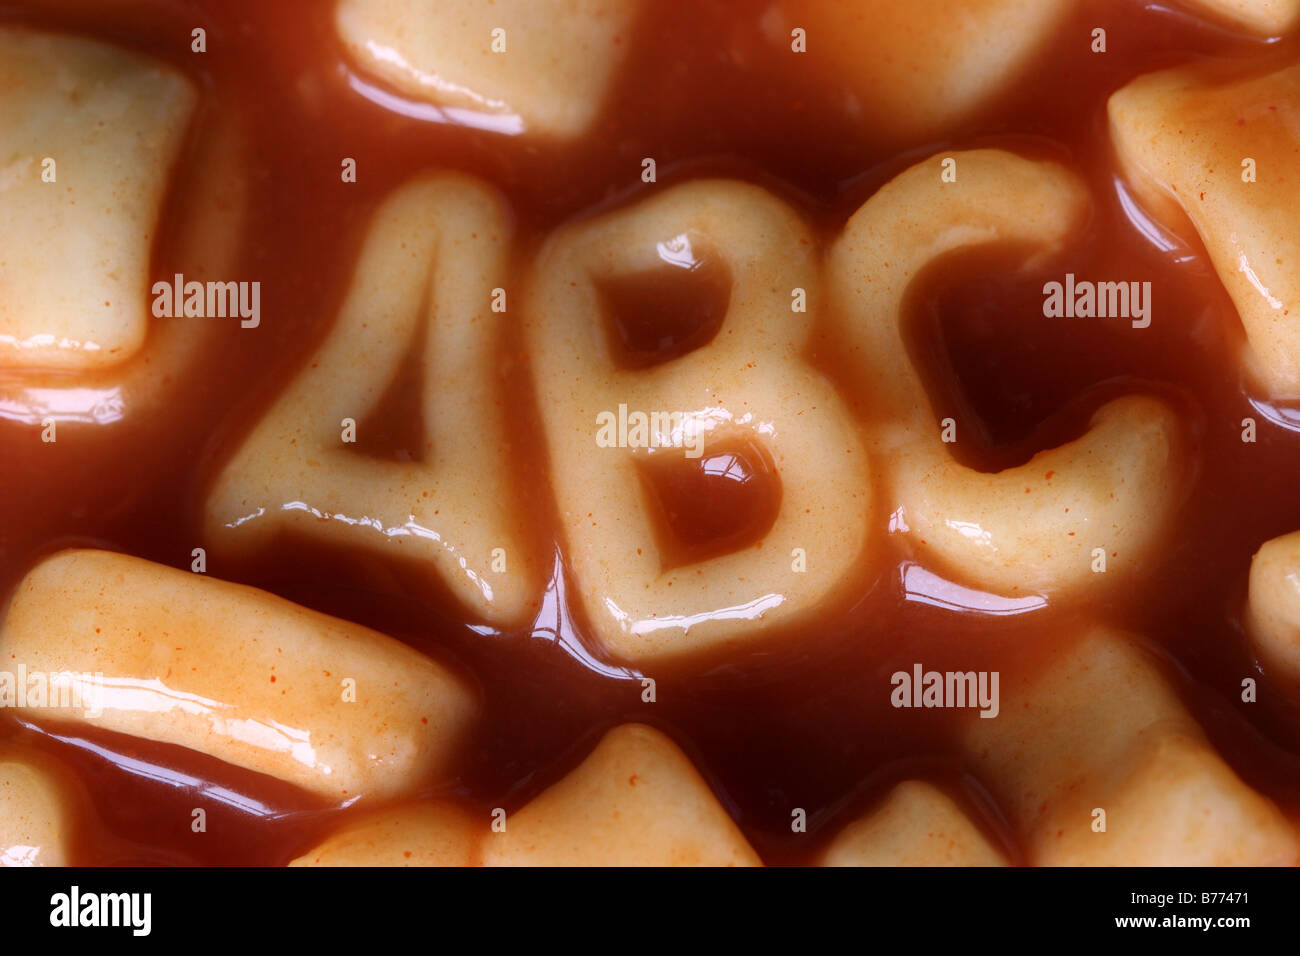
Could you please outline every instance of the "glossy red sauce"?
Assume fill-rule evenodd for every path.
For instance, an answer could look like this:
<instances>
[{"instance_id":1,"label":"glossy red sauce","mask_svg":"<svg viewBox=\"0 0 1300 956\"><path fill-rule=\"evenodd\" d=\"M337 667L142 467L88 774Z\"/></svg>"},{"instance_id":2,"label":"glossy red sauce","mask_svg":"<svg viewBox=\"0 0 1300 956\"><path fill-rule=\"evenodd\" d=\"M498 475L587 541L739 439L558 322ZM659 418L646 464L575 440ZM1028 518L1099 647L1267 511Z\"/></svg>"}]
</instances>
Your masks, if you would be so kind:
<instances>
[{"instance_id":1,"label":"glossy red sauce","mask_svg":"<svg viewBox=\"0 0 1300 956\"><path fill-rule=\"evenodd\" d=\"M1300 435L1266 422L1247 401L1234 358L1240 324L1200 247L1161 252L1134 227L1117 200L1104 113L1105 97L1139 72L1207 57L1238 58L1246 71L1295 54L1295 45L1250 42L1182 14L1127 2L1085 4L1010 96L948 138L897 152L852 121L837 81L813 56L793 57L760 36L762 4L716 0L655 0L633 32L615 91L591 137L564 146L424 122L387 111L352 91L327 4L244 0L145 0L116 4L4 0L0 20L66 28L141 50L175 64L199 82L212 109L233 111L248 130L249 213L235 274L263 281L262 326L253 333L225 325L162 410L107 425L62 425L57 445L40 445L35 426L0 420L0 595L42 556L69 544L104 546L183 568L201 538L202 498L217 469L331 328L370 212L393 187L425 167L461 168L500 187L518 219L521 261L559 223L705 173L755 180L793 202L828 238L882 182L935 150L994 144L1064 159L1087 179L1096 207L1089 226L1045 273L1023 273L1010 251L955 256L931 268L910 299L909 340L937 408L959 422L958 457L982 468L1010 466L1081 431L1089 412L1120 391L1159 391L1179 404L1192 437L1185 468L1192 489L1177 525L1132 589L1090 603L1086 612L1143 633L1228 763L1293 815L1300 812L1299 704L1255 665L1239 624L1250 557L1264 540L1300 528ZM966 766L954 741L961 714L889 707L889 674L921 660L928 669L1028 671L1049 658L1080 612L1065 606L1000 618L909 601L901 571L916 558L894 537L886 560L856 573L849 593L813 626L718 657L653 668L658 703L647 707L632 672L600 662L563 587L542 601L552 625L513 634L471 628L417 568L286 539L248 563L209 566L209 574L260 586L293 601L373 627L466 670L484 693L486 715L467 747L456 791L471 807L515 809L577 763L606 728L630 720L663 727L693 759L768 863L806 862L832 833L904 776L921 775L948 788L1015 860L1023 858L1010 829ZM85 863L284 863L349 817L290 787L184 750L99 732L27 727L0 713L0 742L37 753L74 777L83 799L75 856ZM684 535L749 542L780 487L750 451L753 482L679 473L664 478ZM516 340L501 355L518 454L509 467L540 548L555 548L557 524L545 460L529 376L547 374ZM1117 322L1043 319L1041 283L1068 270L1085 277L1151 280L1156 320L1140 334ZM687 347L707 331L717 304L688 289L667 289L676 326L632 304L624 341L631 353ZM419 371L410 368L386 398L365 452L407 460L421 456L412 386ZM819 334L810 354L861 416L869 410L869 386L837 363L837 343ZM1094 56L1087 43L1092 25L1107 27L1110 53ZM1261 678L1260 703L1240 703L1241 677ZM1261 420L1257 444L1242 444L1239 423L1248 414ZM167 221L155 252L155 273L167 275ZM713 515L708 536L689 517L704 499ZM190 832L192 807L208 808L208 834ZM208 53L190 53L190 29L208 29ZM656 157L660 183L642 184L640 160ZM358 159L358 183L339 182L343 156ZM793 807L808 810L808 834L790 832Z\"/></svg>"}]
</instances>

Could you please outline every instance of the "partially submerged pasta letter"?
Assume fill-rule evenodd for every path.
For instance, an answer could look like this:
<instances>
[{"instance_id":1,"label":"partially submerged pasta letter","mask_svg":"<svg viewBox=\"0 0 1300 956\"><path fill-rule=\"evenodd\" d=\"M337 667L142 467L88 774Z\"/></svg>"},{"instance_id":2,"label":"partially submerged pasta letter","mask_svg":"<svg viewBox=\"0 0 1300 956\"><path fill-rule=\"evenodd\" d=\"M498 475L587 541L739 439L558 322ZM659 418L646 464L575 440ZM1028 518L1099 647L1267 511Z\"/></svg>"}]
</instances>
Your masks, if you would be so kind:
<instances>
[{"instance_id":1,"label":"partially submerged pasta letter","mask_svg":"<svg viewBox=\"0 0 1300 956\"><path fill-rule=\"evenodd\" d=\"M222 470L207 502L207 532L215 547L243 553L266 545L285 531L328 543L422 562L475 617L498 623L522 620L542 590L510 486L511 452L497 350L507 314L492 307L504 288L511 235L503 204L495 192L461 175L422 176L395 191L374 214L349 291L331 334ZM420 373L420 437L412 460L384 460L363 454L352 444L412 354Z\"/></svg>"},{"instance_id":2,"label":"partially submerged pasta letter","mask_svg":"<svg viewBox=\"0 0 1300 956\"><path fill-rule=\"evenodd\" d=\"M577 137L592 125L630 41L629 31L640 7L640 0L445 0L341 0L336 10L336 29L354 63L411 96L437 106L443 120L512 133L531 133L559 137Z\"/></svg>"},{"instance_id":3,"label":"partially submerged pasta letter","mask_svg":"<svg viewBox=\"0 0 1300 956\"><path fill-rule=\"evenodd\" d=\"M1178 69L1141 76L1110 97L1110 125L1119 163L1139 200L1160 223L1185 236L1193 230L1199 235L1220 278L1237 308L1248 342L1242 361L1256 388L1275 400L1300 400L1300 235L1295 228L1300 204L1300 66L1292 66L1260 77L1220 80L1191 69Z\"/></svg>"},{"instance_id":4,"label":"partially submerged pasta letter","mask_svg":"<svg viewBox=\"0 0 1300 956\"><path fill-rule=\"evenodd\" d=\"M977 772L994 793L1022 838L1031 865L1263 865L1296 863L1300 857L1294 832L1275 804L1243 783L1210 746L1197 724L1154 665L1137 646L1125 638L1099 628L1080 635L1040 674L1003 686L1000 717L973 721L966 739Z\"/></svg>"},{"instance_id":5,"label":"partially submerged pasta letter","mask_svg":"<svg viewBox=\"0 0 1300 956\"><path fill-rule=\"evenodd\" d=\"M75 810L64 782L45 768L20 755L0 752L0 866L63 866L69 863L70 828Z\"/></svg>"},{"instance_id":6,"label":"partially submerged pasta letter","mask_svg":"<svg viewBox=\"0 0 1300 956\"><path fill-rule=\"evenodd\" d=\"M1278 672L1288 683L1300 683L1300 532L1293 532L1266 542L1254 556L1250 568L1247 613L1247 626L1258 656L1267 669Z\"/></svg>"},{"instance_id":7,"label":"partially submerged pasta letter","mask_svg":"<svg viewBox=\"0 0 1300 956\"><path fill-rule=\"evenodd\" d=\"M149 300L150 255L168 182L197 99L195 89L176 69L125 50L82 38L8 28L0 29L0 248L0 367L91 371L125 361L142 348L151 312Z\"/></svg>"},{"instance_id":8,"label":"partially submerged pasta letter","mask_svg":"<svg viewBox=\"0 0 1300 956\"><path fill-rule=\"evenodd\" d=\"M1082 437L1038 454L1025 464L992 474L973 470L955 461L902 335L904 299L912 282L929 263L952 251L1002 245L1032 249L1035 257L1058 255L1087 214L1085 185L1063 167L994 150L953 153L959 179L943 184L939 156L908 169L877 192L850 219L829 255L833 327L849 358L871 391L870 449L874 465L886 469L885 502L897 528L914 536L917 546L964 583L1004 594L1028 591L1078 592L1101 581L1094 571L1094 550L1102 548L1112 581L1139 565L1142 554L1161 537L1180 498L1181 428L1174 409L1161 399L1137 395L1120 397L1099 408Z\"/></svg>"},{"instance_id":9,"label":"partially submerged pasta letter","mask_svg":"<svg viewBox=\"0 0 1300 956\"><path fill-rule=\"evenodd\" d=\"M848 86L865 123L882 137L914 142L943 134L979 113L1019 79L1064 21L1072 6L1069 0L839 0L783 0L780 17L771 21L775 41L788 45L792 27L806 29L808 58L826 61L837 84Z\"/></svg>"},{"instance_id":10,"label":"partially submerged pasta letter","mask_svg":"<svg viewBox=\"0 0 1300 956\"><path fill-rule=\"evenodd\" d=\"M1188 5L1224 22L1239 26L1261 37L1273 37L1288 33L1300 19L1300 0L1187 0Z\"/></svg>"},{"instance_id":11,"label":"partially submerged pasta letter","mask_svg":"<svg viewBox=\"0 0 1300 956\"><path fill-rule=\"evenodd\" d=\"M110 552L66 550L40 563L18 586L0 630L0 659L23 664L28 672L67 676L67 686L41 700L20 701L15 713L34 722L78 722L137 737L179 745L343 802L359 796L381 798L409 792L447 778L457 749L476 711L476 699L460 677L401 643L363 627L323 615L261 591Z\"/></svg>"},{"instance_id":12,"label":"partially submerged pasta letter","mask_svg":"<svg viewBox=\"0 0 1300 956\"><path fill-rule=\"evenodd\" d=\"M697 181L673 188L640 203L560 230L538 256L527 302L527 333L567 552L592 631L617 658L638 661L736 644L752 637L759 619L767 630L802 619L821 609L865 549L870 482L855 425L829 383L802 358L821 296L817 251L808 228L785 203L754 185L722 181ZM682 539L722 519L733 497L752 501L757 518L751 538L733 539L709 553L682 548ZM642 316L645 302L671 302L668 315ZM706 482L731 486L713 496L696 492ZM702 317L694 328L672 326L685 315ZM672 515L695 514L691 522L672 524ZM805 295L808 311L791 307Z\"/></svg>"},{"instance_id":13,"label":"partially submerged pasta letter","mask_svg":"<svg viewBox=\"0 0 1300 956\"><path fill-rule=\"evenodd\" d=\"M921 781L904 781L893 788L877 808L845 827L824 851L821 862L828 866L1005 866L1007 860L952 799L935 786Z\"/></svg>"},{"instance_id":14,"label":"partially submerged pasta letter","mask_svg":"<svg viewBox=\"0 0 1300 956\"><path fill-rule=\"evenodd\" d=\"M480 840L488 829L486 820L475 821L465 809L448 801L429 800L385 810L348 825L290 863L294 867L357 867L380 866L390 867L469 866L477 862Z\"/></svg>"},{"instance_id":15,"label":"partially submerged pasta letter","mask_svg":"<svg viewBox=\"0 0 1300 956\"><path fill-rule=\"evenodd\" d=\"M484 837L483 858L486 865L596 866L734 866L760 865L759 859L697 771L676 745L661 733L643 725L629 724L611 730L580 766L507 819L505 830Z\"/></svg>"}]
</instances>

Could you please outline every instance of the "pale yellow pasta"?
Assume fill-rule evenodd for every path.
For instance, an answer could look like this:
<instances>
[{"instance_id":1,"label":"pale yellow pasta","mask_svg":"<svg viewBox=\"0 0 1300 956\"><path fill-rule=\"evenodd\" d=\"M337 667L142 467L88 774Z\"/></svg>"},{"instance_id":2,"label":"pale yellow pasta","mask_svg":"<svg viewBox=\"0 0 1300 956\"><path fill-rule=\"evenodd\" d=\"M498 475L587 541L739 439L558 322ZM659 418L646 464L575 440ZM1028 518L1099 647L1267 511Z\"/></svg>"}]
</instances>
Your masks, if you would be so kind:
<instances>
[{"instance_id":1,"label":"pale yellow pasta","mask_svg":"<svg viewBox=\"0 0 1300 956\"><path fill-rule=\"evenodd\" d=\"M1258 656L1269 672L1275 672L1288 682L1300 682L1300 532L1293 532L1266 542L1254 556L1250 569L1246 619L1248 629Z\"/></svg>"},{"instance_id":2,"label":"pale yellow pasta","mask_svg":"<svg viewBox=\"0 0 1300 956\"><path fill-rule=\"evenodd\" d=\"M0 69L35 71L38 59L48 56L50 75L62 76L70 84L64 100L45 102L51 92L44 74L13 83L8 94L34 97L39 110L33 126L51 131L86 121L86 105L106 101L123 108L101 132L87 138L85 154L69 167L64 147L42 159L42 165L32 170L16 157L9 178L0 171L0 218L13 214L14 220L1 238L20 248L14 257L0 253L0 315L21 324L41 324L66 313L50 304L49 310L17 294L30 288L73 304L83 290L98 293L93 271L103 267L105 280L119 284L124 294L73 308L73 315L94 319L109 301L113 311L112 331L137 344L117 350L110 363L104 352L42 346L28 355L33 361L7 354L0 343L0 419L59 429L57 439L77 435L64 425L100 427L152 412L174 398L175 383L186 380L196 362L227 335L247 335L252 346L258 332L244 329L242 317L153 316L152 281L181 274L186 282L256 282L236 270L247 208L246 156L249 137L237 112L227 108L222 90L206 90L202 108L190 86L169 68L124 51L69 37L14 30L3 40L27 51ZM159 152L175 134L185 133L185 143L166 147L166 153L186 156L176 164L133 159L112 188L130 188L131 196L102 208L85 195L90 187L96 198L107 189L105 176L127 161L119 153ZM102 77L82 76L95 64L120 62L123 76L133 78L113 94ZM150 96L176 83L184 91L180 104L164 96L154 109ZM45 265L31 264L11 285L9 266L37 256ZM18 123L0 133L16 139L30 134L32 124ZM79 257L84 244L97 246L77 263L64 262L59 249ZM22 213L23 202L41 200L46 214ZM44 158L51 159L50 184L41 180ZM166 229L168 242L154 244L154 236ZM66 209L61 204L72 196L78 206ZM48 191L31 194L33 181Z\"/></svg>"},{"instance_id":3,"label":"pale yellow pasta","mask_svg":"<svg viewBox=\"0 0 1300 956\"><path fill-rule=\"evenodd\" d=\"M1058 31L1073 5L1069 0L837 0L782 0L766 20L774 42L786 47L793 42L791 30L804 29L808 59L825 63L835 84L848 87L853 108L876 136L889 140L916 141L943 134L973 118L1014 85Z\"/></svg>"},{"instance_id":4,"label":"pale yellow pasta","mask_svg":"<svg viewBox=\"0 0 1300 956\"><path fill-rule=\"evenodd\" d=\"M1119 165L1139 199L1160 223L1179 233L1197 233L1237 309L1249 343L1242 360L1257 389L1274 399L1300 399L1300 236L1294 227L1300 210L1300 137L1294 121L1300 109L1300 65L1261 76L1217 82L1187 68L1141 76L1110 97L1110 126Z\"/></svg>"},{"instance_id":5,"label":"pale yellow pasta","mask_svg":"<svg viewBox=\"0 0 1300 956\"><path fill-rule=\"evenodd\" d=\"M483 838L483 858L486 865L598 866L746 866L761 862L687 757L664 734L643 725L629 724L611 730L580 766L507 819L504 831L493 831Z\"/></svg>"},{"instance_id":6,"label":"pale yellow pasta","mask_svg":"<svg viewBox=\"0 0 1300 956\"><path fill-rule=\"evenodd\" d=\"M505 288L511 233L503 202L494 191L457 173L420 176L392 193L374 215L349 291L331 334L220 472L207 502L207 534L216 552L246 553L261 548L286 531L333 544L422 562L475 617L496 623L519 622L533 610L543 587L510 483L512 443L496 351L508 314L491 308ZM360 453L354 443L412 350L417 349L422 381L420 446L413 461L383 460Z\"/></svg>"},{"instance_id":7,"label":"pale yellow pasta","mask_svg":"<svg viewBox=\"0 0 1300 956\"><path fill-rule=\"evenodd\" d=\"M0 367L88 371L121 363L142 349L151 312L148 298L150 255L169 179L198 96L190 82L172 67L119 48L77 37L6 27L0 30L0 201Z\"/></svg>"},{"instance_id":8,"label":"pale yellow pasta","mask_svg":"<svg viewBox=\"0 0 1300 956\"><path fill-rule=\"evenodd\" d=\"M30 721L83 724L188 748L244 768L279 778L339 802L407 793L449 777L459 747L478 709L475 697L460 677L401 643L363 627L309 610L259 590L109 552L80 550L60 552L39 564L18 586L0 629L0 657L30 674L71 675L70 693L20 702L13 712Z\"/></svg>"},{"instance_id":9,"label":"pale yellow pasta","mask_svg":"<svg viewBox=\"0 0 1300 956\"><path fill-rule=\"evenodd\" d=\"M14 754L0 754L0 866L63 866L69 863L70 830L76 809L63 781L43 767Z\"/></svg>"},{"instance_id":10,"label":"pale yellow pasta","mask_svg":"<svg viewBox=\"0 0 1300 956\"><path fill-rule=\"evenodd\" d=\"M1063 634L1061 650L1040 674L1003 685L1000 714L995 720L972 719L965 745L981 779L989 787L1020 836L1031 865L1261 865L1297 863L1296 835L1273 802L1246 785L1220 758L1151 660L1129 638L1097 627L1081 634Z\"/></svg>"},{"instance_id":11,"label":"pale yellow pasta","mask_svg":"<svg viewBox=\"0 0 1300 956\"><path fill-rule=\"evenodd\" d=\"M820 864L831 866L1006 866L1006 858L966 815L953 800L935 786L921 781L905 781L895 786L878 806L840 831L822 854Z\"/></svg>"},{"instance_id":12,"label":"pale yellow pasta","mask_svg":"<svg viewBox=\"0 0 1300 956\"><path fill-rule=\"evenodd\" d=\"M618 658L640 661L740 643L756 633L755 621L770 631L818 612L865 550L870 480L856 427L832 387L801 356L821 301L817 252L808 228L787 205L755 185L698 180L610 214L560 230L538 256L527 302L527 333L566 547L593 633ZM647 504L637 469L650 460L689 456L693 445L707 449L740 435L768 451L782 486L779 513L760 544L682 566L671 564L657 540L654 514ZM702 267L720 263L729 273L729 300L720 327L709 342L652 368L620 367L611 345L601 285L611 280L665 269ZM658 448L610 447L598 444L598 421L621 408L682 415L676 427L663 430ZM808 312L793 311L795 290L807 296Z\"/></svg>"},{"instance_id":13,"label":"pale yellow pasta","mask_svg":"<svg viewBox=\"0 0 1300 956\"><path fill-rule=\"evenodd\" d=\"M1162 536L1180 499L1181 427L1174 409L1156 397L1125 396L1100 407L1081 438L1039 453L1022 466L988 474L963 466L954 458L902 337L901 324L906 293L925 267L952 251L1002 246L1032 249L1034 262L1058 254L1082 224L1089 205L1083 184L1063 167L992 149L937 155L906 170L871 197L850 219L829 255L833 329L847 357L871 389L869 433L873 463L885 470L884 507L893 531L909 535L918 549L962 582L1004 594L1028 591L1080 592L1124 577ZM945 160L952 160L956 181L944 182Z\"/></svg>"},{"instance_id":14,"label":"pale yellow pasta","mask_svg":"<svg viewBox=\"0 0 1300 956\"><path fill-rule=\"evenodd\" d=\"M619 63L630 46L632 28L641 0L436 0L341 0L336 9L337 31L353 62L414 98L438 106L443 121L484 127L502 132L577 137L591 126L614 80Z\"/></svg>"},{"instance_id":15,"label":"pale yellow pasta","mask_svg":"<svg viewBox=\"0 0 1300 956\"><path fill-rule=\"evenodd\" d=\"M487 818L477 821L461 807L448 801L426 800L389 809L348 825L290 863L290 866L360 867L379 866L392 867L469 866L476 864L479 843L488 826Z\"/></svg>"},{"instance_id":16,"label":"pale yellow pasta","mask_svg":"<svg viewBox=\"0 0 1300 956\"><path fill-rule=\"evenodd\" d=\"M1300 0L1187 0L1188 6L1227 23L1241 27L1254 34L1267 37L1279 36L1290 32L1300 18Z\"/></svg>"}]
</instances>

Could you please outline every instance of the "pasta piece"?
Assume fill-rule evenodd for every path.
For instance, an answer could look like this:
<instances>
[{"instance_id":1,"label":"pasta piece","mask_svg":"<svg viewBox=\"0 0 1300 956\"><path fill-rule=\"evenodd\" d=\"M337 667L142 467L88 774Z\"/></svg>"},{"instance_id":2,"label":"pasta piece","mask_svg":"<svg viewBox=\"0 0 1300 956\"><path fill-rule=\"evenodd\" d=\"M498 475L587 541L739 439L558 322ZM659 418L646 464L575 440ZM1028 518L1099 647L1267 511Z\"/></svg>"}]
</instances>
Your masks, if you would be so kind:
<instances>
[{"instance_id":1,"label":"pasta piece","mask_svg":"<svg viewBox=\"0 0 1300 956\"><path fill-rule=\"evenodd\" d=\"M1250 32L1265 37L1274 37L1289 33L1300 18L1300 0L1187 0L1188 5L1218 19L1244 28Z\"/></svg>"},{"instance_id":2,"label":"pasta piece","mask_svg":"<svg viewBox=\"0 0 1300 956\"><path fill-rule=\"evenodd\" d=\"M479 126L507 133L526 133L565 138L581 135L594 122L621 60L630 43L629 31L640 5L638 0L496 0L488 5L476 0L341 0L336 10L337 31L354 62L409 95L437 106L444 121Z\"/></svg>"},{"instance_id":3,"label":"pasta piece","mask_svg":"<svg viewBox=\"0 0 1300 956\"><path fill-rule=\"evenodd\" d=\"M317 846L291 862L290 866L360 867L377 866L395 867L468 866L476 862L479 841L487 829L486 822L476 825L468 813L455 804L444 801L422 801L378 813L348 826L330 836Z\"/></svg>"},{"instance_id":4,"label":"pasta piece","mask_svg":"<svg viewBox=\"0 0 1300 956\"><path fill-rule=\"evenodd\" d=\"M1260 659L1270 671L1277 671L1287 683L1300 683L1300 532L1293 532L1266 542L1254 556L1250 568L1247 610L1247 626Z\"/></svg>"},{"instance_id":5,"label":"pasta piece","mask_svg":"<svg viewBox=\"0 0 1300 956\"><path fill-rule=\"evenodd\" d=\"M1000 244L1027 246L1043 257L1058 253L1081 224L1089 206L1083 184L1064 168L994 150L953 153L957 181L944 184L939 156L914 166L883 187L852 216L830 254L833 329L872 392L871 450L886 470L886 505L897 529L965 584L1007 595L1027 591L1078 592L1124 577L1163 534L1181 497L1182 432L1176 413L1165 401L1145 396L1125 396L1100 407L1083 437L1042 452L1023 465L992 474L964 467L953 458L902 337L900 326L906 292L924 267L950 251ZM1105 559L1106 578L1097 575L1096 550Z\"/></svg>"},{"instance_id":6,"label":"pasta piece","mask_svg":"<svg viewBox=\"0 0 1300 956\"><path fill-rule=\"evenodd\" d=\"M845 827L834 839L822 856L822 864L830 866L1003 866L1007 860L967 817L952 799L931 784L919 781L905 781L895 786L877 808Z\"/></svg>"},{"instance_id":7,"label":"pasta piece","mask_svg":"<svg viewBox=\"0 0 1300 956\"><path fill-rule=\"evenodd\" d=\"M1242 361L1255 388L1278 400L1300 399L1300 237L1294 227L1299 208L1300 140L1292 117L1300 110L1300 66L1292 66L1260 77L1219 81L1185 68L1141 76L1113 95L1109 102L1110 127L1121 170L1146 208L1160 223L1181 234L1197 233L1240 315L1248 343Z\"/></svg>"},{"instance_id":8,"label":"pasta piece","mask_svg":"<svg viewBox=\"0 0 1300 956\"><path fill-rule=\"evenodd\" d=\"M0 28L0 210L0 367L90 371L123 362L142 349L150 315L149 288L150 253L171 171L197 100L192 84L170 67L115 47L76 37Z\"/></svg>"},{"instance_id":9,"label":"pasta piece","mask_svg":"<svg viewBox=\"0 0 1300 956\"><path fill-rule=\"evenodd\" d=\"M70 796L62 782L41 766L14 754L0 755L0 866L64 866L69 864L70 825L74 811Z\"/></svg>"},{"instance_id":10,"label":"pasta piece","mask_svg":"<svg viewBox=\"0 0 1300 956\"><path fill-rule=\"evenodd\" d=\"M30 720L83 723L146 739L179 745L254 771L276 777L343 803L361 796L379 798L410 792L449 776L453 758L476 711L475 697L459 677L399 642L361 627L300 607L264 592L110 552L66 550L43 561L21 581L0 630L0 658L21 663L30 674L67 675L71 693L20 702L14 712Z\"/></svg>"},{"instance_id":11,"label":"pasta piece","mask_svg":"<svg viewBox=\"0 0 1300 956\"><path fill-rule=\"evenodd\" d=\"M670 739L648 727L631 723L611 730L579 767L507 819L505 832L492 832L484 839L484 860L487 865L600 866L714 866L759 865L759 859L693 766Z\"/></svg>"},{"instance_id":12,"label":"pasta piece","mask_svg":"<svg viewBox=\"0 0 1300 956\"><path fill-rule=\"evenodd\" d=\"M279 533L294 532L317 540L423 562L473 615L497 623L519 622L535 609L543 585L510 486L512 456L496 348L507 313L491 310L496 290L504 290L510 235L504 207L497 194L465 176L442 174L421 177L396 190L375 213L338 323L304 370L260 421L219 475L207 502L207 534L216 550L244 554L265 546ZM350 442L382 399L407 356L416 348L422 373L422 442L413 461L385 461L358 453Z\"/></svg>"},{"instance_id":13,"label":"pasta piece","mask_svg":"<svg viewBox=\"0 0 1300 956\"><path fill-rule=\"evenodd\" d=\"M1300 856L1294 832L1272 802L1243 783L1205 740L1200 728L1153 666L1129 640L1104 630L1091 630L1063 650L1040 675L1003 687L1000 717L973 721L965 741L977 768L1020 833L1031 865L1263 865L1296 863Z\"/></svg>"},{"instance_id":14,"label":"pasta piece","mask_svg":"<svg viewBox=\"0 0 1300 956\"><path fill-rule=\"evenodd\" d=\"M594 634L618 658L640 661L735 644L754 635L758 619L766 630L795 622L821 609L865 551L870 482L855 425L829 383L800 357L812 329L813 312L794 311L792 301L802 293L814 312L820 300L816 250L808 230L786 205L757 187L734 182L700 181L678 186L638 205L560 230L539 255L527 303L527 333L569 560ZM657 463L708 461L711 450L742 438L768 455L780 483L778 513L759 543L697 560L674 562L644 486L647 468ZM656 274L657 269L697 276L711 270L728 272L718 326L704 343L685 337L690 349L656 365L631 367L619 358L604 290L618 279ZM601 442L602 423L626 412L661 417L642 443L630 429L625 443Z\"/></svg>"},{"instance_id":15,"label":"pasta piece","mask_svg":"<svg viewBox=\"0 0 1300 956\"><path fill-rule=\"evenodd\" d=\"M59 145L49 172L55 181L43 182L44 162L33 170L21 154L0 178L0 221L13 212L15 220L0 239L0 336L6 320L27 326L64 313L18 302L14 295L28 286L75 304L81 291L94 293L101 281L83 277L98 269L123 292L111 300L101 296L69 314L100 321L112 310L114 330L139 343L114 354L67 348L24 350L25 359L0 341L0 418L41 427L51 423L101 427L149 413L175 398L175 388L226 334L254 336L241 317L154 316L150 298L156 279L225 283L248 278L234 273L247 211L246 132L236 110L225 108L221 89L207 90L202 110L189 83L167 68L130 53L75 38L28 31L0 31L0 44L22 53L0 67L14 73L6 95L30 105L35 124L15 124L0 131L0 141L59 131L51 90L64 89L78 111L98 102L113 116L74 153ZM9 284L6 263L22 262L33 256L45 264ZM158 162L133 163L116 181L108 174L142 151L158 154ZM115 76L90 69L97 63L105 69L118 62L125 80L120 90L104 85ZM76 264L62 262L62 254L99 242ZM100 204L104 190L129 187L138 184L120 204L114 196ZM152 95L178 84L183 95L153 102ZM41 201L45 212L22 213L24 202ZM6 239L21 250L15 259L4 252ZM189 142L162 147L185 131ZM29 330L23 334L39 345L44 334ZM64 85L51 87L48 78L56 74ZM31 195L34 182L48 191ZM186 162L173 164L172 156L183 154ZM202 115L203 123L191 123L191 115Z\"/></svg>"},{"instance_id":16,"label":"pasta piece","mask_svg":"<svg viewBox=\"0 0 1300 956\"><path fill-rule=\"evenodd\" d=\"M979 114L1019 80L1064 21L1072 6L1068 0L912 0L903 4L889 0L784 0L772 32L776 41L788 45L792 28L804 28L809 59L827 59L834 82L848 86L864 122L882 139L913 142L939 136Z\"/></svg>"}]
</instances>

